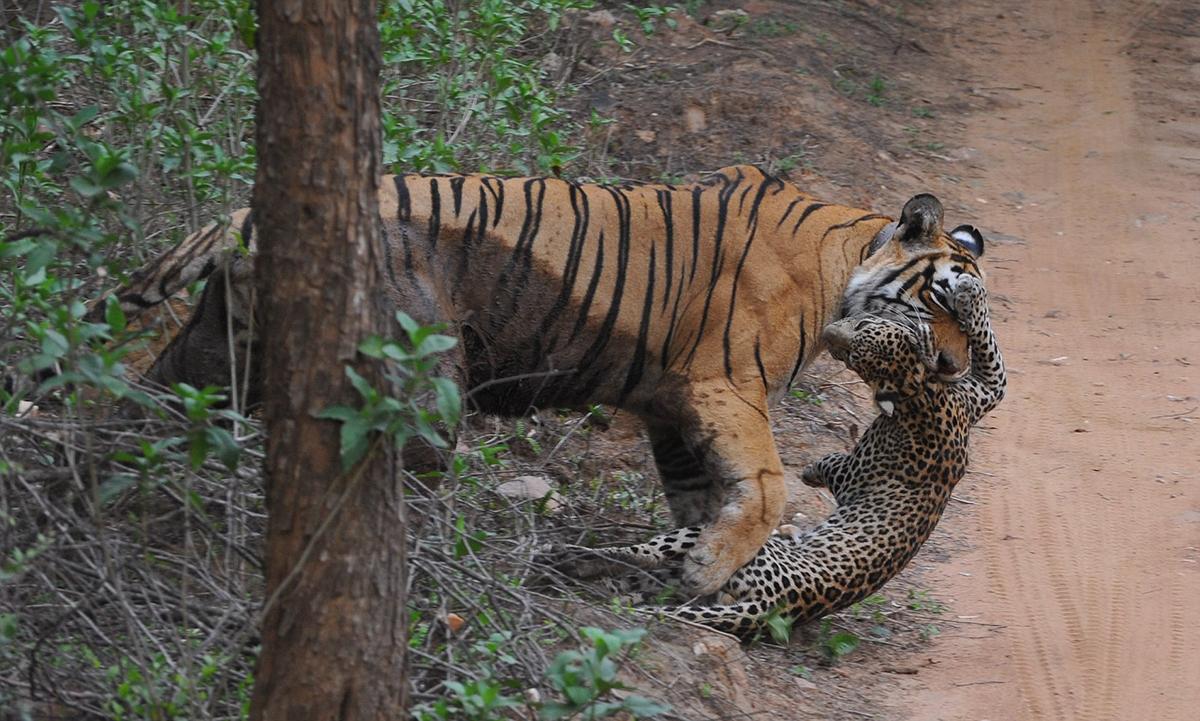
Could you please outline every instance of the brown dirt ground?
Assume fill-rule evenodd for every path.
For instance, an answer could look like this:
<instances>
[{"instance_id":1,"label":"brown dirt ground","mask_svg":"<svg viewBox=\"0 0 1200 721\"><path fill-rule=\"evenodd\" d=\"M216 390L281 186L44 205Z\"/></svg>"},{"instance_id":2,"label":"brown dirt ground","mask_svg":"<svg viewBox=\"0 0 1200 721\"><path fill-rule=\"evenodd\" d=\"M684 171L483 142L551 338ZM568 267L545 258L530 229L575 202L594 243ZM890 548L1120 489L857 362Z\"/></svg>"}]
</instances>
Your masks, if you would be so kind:
<instances>
[{"instance_id":1,"label":"brown dirt ground","mask_svg":"<svg viewBox=\"0 0 1200 721\"><path fill-rule=\"evenodd\" d=\"M1010 396L977 433L974 466L933 538L906 572L888 586L882 615L844 613L832 625L863 637L862 647L836 663L822 662L819 627L800 628L787 648L761 644L746 647L712 633L650 622L651 636L629 680L645 693L673 703L677 719L1191 719L1200 696L1200 633L1194 623L1200 597L1200 437L1192 426L1200 416L1195 365L1200 362L1199 283L1190 265L1200 237L1197 67L1200 14L1183 0L1044 3L846 0L839 2L755 0L701 4L699 16L643 39L629 56L603 45L581 55L586 86L577 111L614 117L592 158L597 175L614 168L629 178L674 180L735 162L757 162L832 200L897 213L906 197L931 189L946 202L948 222L973 222L987 230L989 283L1001 341L1010 365ZM823 453L846 448L870 414L849 376L826 361L811 371L803 387L824 399L820 406L791 397L774 416L781 456L792 474ZM653 472L647 444L627 418L617 416L611 427L552 459L529 457L529 464L563 482ZM831 506L796 482L791 509L818 521ZM949 608L908 608L909 592L932 596ZM746 19L733 28L721 10L743 9ZM501 431L492 419L477 419L475 432ZM592 32L610 33L599 17Z\"/></svg>"},{"instance_id":2,"label":"brown dirt ground","mask_svg":"<svg viewBox=\"0 0 1200 721\"><path fill-rule=\"evenodd\" d=\"M1196 432L1200 338L1198 275L1191 265L1200 240L1198 59L1200 12L1181 0L1037 3L988 2L902 4L897 11L869 1L825 6L778 2L743 3L749 21L729 36L691 21L650 41L617 75L592 85L592 102L618 117L608 149L635 177L661 177L747 159L773 166L799 161L792 178L833 199L893 212L910 194L931 189L946 201L950 222L974 222L989 232L989 285L1011 376L1010 397L978 432L974 468L933 540L892 588L928 587L951 608L934 619L944 632L927 646L904 634L892 642L872 643L833 666L817 666L809 684L786 673L815 636L811 628L787 649L730 646L695 658L685 645L660 633L657 652L674 671L667 695L682 718L761 714L764 718L1053 719L1193 718L1200 698L1200 632L1193 621L1200 605L1200 434ZM776 415L780 449L792 470L841 442L853 421L842 412L828 415L829 430L794 404ZM821 503L798 489L794 506L818 517ZM875 76L886 83L878 108L870 98Z\"/></svg>"}]
</instances>

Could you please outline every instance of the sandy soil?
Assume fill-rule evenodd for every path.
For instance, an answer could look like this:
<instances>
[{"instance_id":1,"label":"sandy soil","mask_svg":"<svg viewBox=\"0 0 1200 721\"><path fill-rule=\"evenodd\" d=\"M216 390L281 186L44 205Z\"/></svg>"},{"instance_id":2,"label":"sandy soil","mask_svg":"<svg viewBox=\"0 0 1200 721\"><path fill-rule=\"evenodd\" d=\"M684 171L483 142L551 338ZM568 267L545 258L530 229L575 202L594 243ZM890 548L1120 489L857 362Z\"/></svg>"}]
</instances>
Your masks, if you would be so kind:
<instances>
[{"instance_id":1,"label":"sandy soil","mask_svg":"<svg viewBox=\"0 0 1200 721\"><path fill-rule=\"evenodd\" d=\"M907 717L914 720L1003 719L1196 719L1200 702L1200 431L1200 274L1195 265L1200 245L1200 155L1197 151L1198 11L1177 3L1093 2L1022 3L1010 1L947 8L946 26L988 29L961 35L954 53L973 69L981 111L967 117L965 183L940 189L943 197L967 207L984 226L1012 237L991 246L989 281L1010 372L1010 394L975 447L978 473L964 486L976 502L971 515L954 524L974 547L933 570L928 584L953 598L954 613L965 622L920 653L935 670L900 680Z\"/></svg>"}]
</instances>

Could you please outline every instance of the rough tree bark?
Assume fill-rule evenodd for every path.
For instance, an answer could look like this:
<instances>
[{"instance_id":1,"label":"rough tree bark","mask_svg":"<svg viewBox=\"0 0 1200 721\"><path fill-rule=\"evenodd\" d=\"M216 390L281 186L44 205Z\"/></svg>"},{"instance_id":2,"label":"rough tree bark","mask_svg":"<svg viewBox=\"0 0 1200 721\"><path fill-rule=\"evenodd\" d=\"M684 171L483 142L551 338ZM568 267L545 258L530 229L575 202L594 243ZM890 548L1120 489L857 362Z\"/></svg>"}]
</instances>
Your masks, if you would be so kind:
<instances>
[{"instance_id":1,"label":"rough tree bark","mask_svg":"<svg viewBox=\"0 0 1200 721\"><path fill-rule=\"evenodd\" d=\"M257 287L261 312L267 454L267 600L251 715L252 720L403 719L405 702L404 563L405 541L401 486L394 452L378 452L349 474L340 473L338 423L313 416L333 404L360 405L343 372L348 363L381 388L381 369L357 356L356 345L369 334L391 335L391 313L386 297L377 201L380 149L378 82L379 50L376 0L258 0L258 172L253 204L258 232Z\"/></svg>"}]
</instances>

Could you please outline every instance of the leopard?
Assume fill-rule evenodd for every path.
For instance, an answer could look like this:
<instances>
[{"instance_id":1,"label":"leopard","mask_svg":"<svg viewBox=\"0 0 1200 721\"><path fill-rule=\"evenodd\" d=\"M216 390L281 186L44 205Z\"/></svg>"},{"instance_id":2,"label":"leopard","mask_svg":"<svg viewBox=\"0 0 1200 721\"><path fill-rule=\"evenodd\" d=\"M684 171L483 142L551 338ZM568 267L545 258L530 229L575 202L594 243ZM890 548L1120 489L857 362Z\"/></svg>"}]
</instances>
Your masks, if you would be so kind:
<instances>
[{"instance_id":1,"label":"leopard","mask_svg":"<svg viewBox=\"0 0 1200 721\"><path fill-rule=\"evenodd\" d=\"M774 533L751 561L738 569L718 593L661 610L664 615L744 637L763 632L769 619L780 615L799 625L839 611L875 593L905 568L934 530L968 465L968 442L971 429L1004 398L1007 380L1004 362L991 324L986 290L977 277L960 277L951 298L955 316L968 339L971 362L969 375L948 383L930 372L929 357L935 352L930 326L871 315L844 318L827 325L821 336L832 354L870 386L879 413L850 452L829 454L802 470L802 481L809 486L829 489L838 506L825 521L804 533ZM678 562L699 541L701 527L680 528L640 544L596 549L564 545L549 551L549 562L570 576L588 578L643 568L671 582Z\"/></svg>"}]
</instances>

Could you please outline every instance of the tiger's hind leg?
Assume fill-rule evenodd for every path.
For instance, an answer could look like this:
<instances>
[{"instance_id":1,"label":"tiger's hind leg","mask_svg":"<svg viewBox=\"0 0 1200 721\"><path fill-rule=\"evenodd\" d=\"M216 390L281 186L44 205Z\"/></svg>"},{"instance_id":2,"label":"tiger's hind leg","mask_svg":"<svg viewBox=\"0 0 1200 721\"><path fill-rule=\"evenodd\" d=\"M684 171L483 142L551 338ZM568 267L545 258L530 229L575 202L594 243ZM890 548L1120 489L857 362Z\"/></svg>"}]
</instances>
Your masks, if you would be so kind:
<instances>
[{"instance_id":1,"label":"tiger's hind leg","mask_svg":"<svg viewBox=\"0 0 1200 721\"><path fill-rule=\"evenodd\" d=\"M724 492L723 486L716 482L703 461L704 450L702 446L694 451L676 427L648 422L647 429L655 461L674 522L679 526L707 525L714 520L722 505Z\"/></svg>"}]
</instances>

